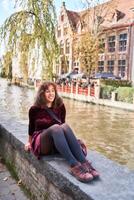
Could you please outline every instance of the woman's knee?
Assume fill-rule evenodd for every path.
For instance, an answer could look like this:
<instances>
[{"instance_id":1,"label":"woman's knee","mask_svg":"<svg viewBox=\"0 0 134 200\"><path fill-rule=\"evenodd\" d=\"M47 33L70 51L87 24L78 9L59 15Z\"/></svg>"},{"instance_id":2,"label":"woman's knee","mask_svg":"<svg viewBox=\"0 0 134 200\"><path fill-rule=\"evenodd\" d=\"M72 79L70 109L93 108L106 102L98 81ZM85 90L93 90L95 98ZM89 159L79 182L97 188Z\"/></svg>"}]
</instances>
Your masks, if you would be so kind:
<instances>
[{"instance_id":1,"label":"woman's knee","mask_svg":"<svg viewBox=\"0 0 134 200\"><path fill-rule=\"evenodd\" d=\"M55 124L53 125L48 129L53 133L59 133L63 130L62 129L59 124Z\"/></svg>"},{"instance_id":2,"label":"woman's knee","mask_svg":"<svg viewBox=\"0 0 134 200\"><path fill-rule=\"evenodd\" d=\"M71 129L69 125L66 123L64 123L60 126L65 130Z\"/></svg>"}]
</instances>

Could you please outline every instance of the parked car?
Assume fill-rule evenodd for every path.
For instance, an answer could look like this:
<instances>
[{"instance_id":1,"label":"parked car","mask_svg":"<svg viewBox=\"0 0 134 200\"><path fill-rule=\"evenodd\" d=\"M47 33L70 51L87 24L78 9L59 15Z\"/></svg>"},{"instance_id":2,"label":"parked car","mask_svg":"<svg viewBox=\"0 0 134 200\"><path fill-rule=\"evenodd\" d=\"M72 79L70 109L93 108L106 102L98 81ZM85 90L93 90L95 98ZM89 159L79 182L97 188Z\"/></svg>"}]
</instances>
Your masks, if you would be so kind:
<instances>
[{"instance_id":1,"label":"parked car","mask_svg":"<svg viewBox=\"0 0 134 200\"><path fill-rule=\"evenodd\" d=\"M104 72L100 73L96 73L94 77L94 78L99 79L113 79L111 80L121 79L121 77L116 76L113 74L109 72Z\"/></svg>"}]
</instances>

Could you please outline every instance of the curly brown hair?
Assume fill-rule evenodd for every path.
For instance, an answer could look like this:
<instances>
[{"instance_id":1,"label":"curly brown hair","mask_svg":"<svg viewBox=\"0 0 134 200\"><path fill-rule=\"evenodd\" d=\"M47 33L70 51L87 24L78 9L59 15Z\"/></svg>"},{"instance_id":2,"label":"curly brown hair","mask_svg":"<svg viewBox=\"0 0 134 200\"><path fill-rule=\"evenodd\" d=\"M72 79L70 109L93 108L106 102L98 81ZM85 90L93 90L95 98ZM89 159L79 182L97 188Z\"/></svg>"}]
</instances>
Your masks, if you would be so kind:
<instances>
[{"instance_id":1,"label":"curly brown hair","mask_svg":"<svg viewBox=\"0 0 134 200\"><path fill-rule=\"evenodd\" d=\"M55 91L55 98L52 104L52 107L55 108L59 106L63 103L63 101L61 97L59 97L57 90L57 88L55 83L50 81L46 81L42 83L39 88L35 99L34 105L40 107L45 107L47 102L46 101L45 96L44 98L44 93L47 89L48 91L49 86L53 86L53 87Z\"/></svg>"}]
</instances>

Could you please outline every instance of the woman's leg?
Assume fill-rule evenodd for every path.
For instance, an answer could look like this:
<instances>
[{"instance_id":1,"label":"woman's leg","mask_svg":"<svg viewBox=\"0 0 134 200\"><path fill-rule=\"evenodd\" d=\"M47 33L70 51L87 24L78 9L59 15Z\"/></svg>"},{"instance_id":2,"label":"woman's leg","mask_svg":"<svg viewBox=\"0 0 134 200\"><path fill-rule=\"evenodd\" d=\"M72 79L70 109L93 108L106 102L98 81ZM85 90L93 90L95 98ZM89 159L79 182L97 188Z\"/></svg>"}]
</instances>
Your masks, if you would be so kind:
<instances>
[{"instance_id":1,"label":"woman's leg","mask_svg":"<svg viewBox=\"0 0 134 200\"><path fill-rule=\"evenodd\" d=\"M93 176L80 164L74 156L71 151L64 133L63 128L59 125L54 125L52 126L46 130L41 134L41 152L42 154L47 152L51 151L51 148L53 148L53 144L54 144L56 148L60 153L68 162L71 167L70 168L70 173L78 179L79 181L84 182L88 182L92 180L93 178ZM47 145L50 145L48 149Z\"/></svg>"},{"instance_id":2,"label":"woman's leg","mask_svg":"<svg viewBox=\"0 0 134 200\"><path fill-rule=\"evenodd\" d=\"M82 163L86 161L86 159L77 140L77 139L74 134L71 128L65 123L61 125L61 126L64 131L65 136L67 140L67 141L72 153L78 161Z\"/></svg>"},{"instance_id":3,"label":"woman's leg","mask_svg":"<svg viewBox=\"0 0 134 200\"><path fill-rule=\"evenodd\" d=\"M78 164L78 162L77 160L72 153L70 149L66 139L64 133L63 129L58 125L57 124L52 126L43 132L42 131L41 138L41 154L46 154L44 155L50 154L54 146L55 146L59 153L67 160L70 165L70 166L74 166Z\"/></svg>"},{"instance_id":4,"label":"woman's leg","mask_svg":"<svg viewBox=\"0 0 134 200\"><path fill-rule=\"evenodd\" d=\"M93 176L95 178L99 177L99 173L98 172L85 157L81 149L76 137L75 136L71 128L65 123L60 126L63 128L65 136L67 140L71 150L73 154L79 162L81 162L84 168L88 170L88 172L90 172Z\"/></svg>"}]
</instances>

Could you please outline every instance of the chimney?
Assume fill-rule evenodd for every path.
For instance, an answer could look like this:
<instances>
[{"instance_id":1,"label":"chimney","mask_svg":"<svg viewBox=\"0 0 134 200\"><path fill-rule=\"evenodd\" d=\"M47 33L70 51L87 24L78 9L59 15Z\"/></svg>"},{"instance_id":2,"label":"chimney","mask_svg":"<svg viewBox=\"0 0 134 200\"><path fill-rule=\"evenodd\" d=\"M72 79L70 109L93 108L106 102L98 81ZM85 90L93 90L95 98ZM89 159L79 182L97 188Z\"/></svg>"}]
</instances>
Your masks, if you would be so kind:
<instances>
[{"instance_id":1,"label":"chimney","mask_svg":"<svg viewBox=\"0 0 134 200\"><path fill-rule=\"evenodd\" d=\"M64 1L63 3L62 1L62 6L65 7L66 6Z\"/></svg>"}]
</instances>

